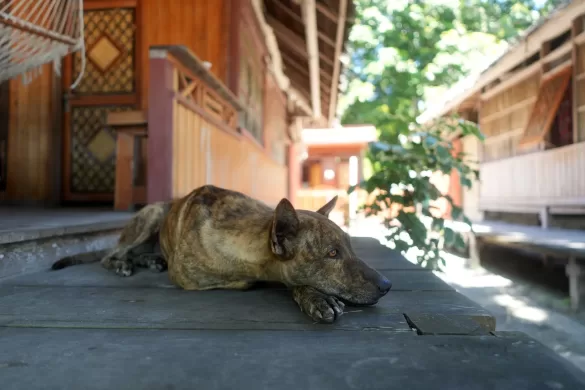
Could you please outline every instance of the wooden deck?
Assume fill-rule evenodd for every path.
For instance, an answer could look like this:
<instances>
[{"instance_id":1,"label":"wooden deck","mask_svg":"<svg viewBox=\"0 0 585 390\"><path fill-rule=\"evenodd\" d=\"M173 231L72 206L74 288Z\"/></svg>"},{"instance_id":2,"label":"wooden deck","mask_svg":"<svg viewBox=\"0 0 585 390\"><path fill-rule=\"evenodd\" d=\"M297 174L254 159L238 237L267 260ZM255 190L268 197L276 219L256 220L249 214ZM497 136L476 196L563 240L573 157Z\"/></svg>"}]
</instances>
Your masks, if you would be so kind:
<instances>
[{"instance_id":1,"label":"wooden deck","mask_svg":"<svg viewBox=\"0 0 585 390\"><path fill-rule=\"evenodd\" d=\"M76 266L58 272L42 271L0 281L0 339L4 341L0 354L0 376L3 390L80 388L87 389L234 389L368 389L372 388L445 389L585 389L585 376L554 353L521 333L497 331L491 314L454 290L431 272L417 266L370 238L353 238L352 243L357 254L393 280L393 290L374 307L346 307L344 314L332 325L315 324L298 309L289 292L281 286L261 286L245 292L225 291L186 292L175 288L169 283L167 274L144 270L129 278L121 278L95 265Z\"/></svg>"},{"instance_id":2,"label":"wooden deck","mask_svg":"<svg viewBox=\"0 0 585 390\"><path fill-rule=\"evenodd\" d=\"M536 247L543 251L550 252L553 254L565 254L571 256L585 257L585 231L568 229L549 228L545 229L535 226L529 226L512 224L500 222L485 221L480 223L474 223L473 228L476 236L488 238L503 244L529 246Z\"/></svg>"}]
</instances>

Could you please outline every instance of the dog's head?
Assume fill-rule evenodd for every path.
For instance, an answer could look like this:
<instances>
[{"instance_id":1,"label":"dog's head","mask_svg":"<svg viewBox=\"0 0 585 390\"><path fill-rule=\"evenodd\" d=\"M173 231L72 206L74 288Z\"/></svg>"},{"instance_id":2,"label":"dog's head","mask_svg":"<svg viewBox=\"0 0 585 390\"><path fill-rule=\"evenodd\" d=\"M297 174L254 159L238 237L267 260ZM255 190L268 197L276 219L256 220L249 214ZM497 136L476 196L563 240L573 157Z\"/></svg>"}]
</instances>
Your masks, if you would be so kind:
<instances>
[{"instance_id":1,"label":"dog's head","mask_svg":"<svg viewBox=\"0 0 585 390\"><path fill-rule=\"evenodd\" d=\"M391 282L357 257L352 248L349 237L340 227L328 218L337 201L337 196L315 212L306 210L296 210L287 199L282 199L275 209L270 232L271 249L278 259L278 266L284 282L292 286L306 285L314 288L328 295L334 296L350 304L359 305L373 305L391 289Z\"/></svg>"}]
</instances>

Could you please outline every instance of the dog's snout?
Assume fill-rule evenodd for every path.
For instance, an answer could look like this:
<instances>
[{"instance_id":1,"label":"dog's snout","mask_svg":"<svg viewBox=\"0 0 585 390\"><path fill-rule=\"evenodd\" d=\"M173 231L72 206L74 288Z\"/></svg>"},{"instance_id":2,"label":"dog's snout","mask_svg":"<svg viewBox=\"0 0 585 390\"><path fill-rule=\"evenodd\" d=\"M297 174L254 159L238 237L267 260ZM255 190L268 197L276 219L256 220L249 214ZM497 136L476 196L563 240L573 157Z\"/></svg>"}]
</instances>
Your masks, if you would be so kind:
<instances>
[{"instance_id":1,"label":"dog's snout","mask_svg":"<svg viewBox=\"0 0 585 390\"><path fill-rule=\"evenodd\" d=\"M387 279L387 278L383 277L379 279L378 284L378 288L379 292L383 295L387 294L390 290L392 286L391 282Z\"/></svg>"}]
</instances>

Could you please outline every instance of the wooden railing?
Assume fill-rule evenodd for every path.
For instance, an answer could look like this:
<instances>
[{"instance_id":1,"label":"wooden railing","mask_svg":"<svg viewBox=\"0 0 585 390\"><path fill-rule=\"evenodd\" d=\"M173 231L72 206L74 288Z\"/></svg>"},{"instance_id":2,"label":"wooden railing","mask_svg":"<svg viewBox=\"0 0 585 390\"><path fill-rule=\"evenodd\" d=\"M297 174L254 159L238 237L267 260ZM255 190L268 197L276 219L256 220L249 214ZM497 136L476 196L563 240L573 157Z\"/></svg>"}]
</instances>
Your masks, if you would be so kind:
<instances>
[{"instance_id":1,"label":"wooden railing","mask_svg":"<svg viewBox=\"0 0 585 390\"><path fill-rule=\"evenodd\" d=\"M187 48L175 46L153 47L150 53L150 81L149 90L148 171L147 196L148 202L172 199L185 195L198 186L211 184L239 191L275 206L280 199L287 196L288 171L286 167L275 162L245 129L237 129L237 114L242 108L235 96L218 80L205 67Z\"/></svg>"},{"instance_id":2,"label":"wooden railing","mask_svg":"<svg viewBox=\"0 0 585 390\"><path fill-rule=\"evenodd\" d=\"M528 212L532 210L537 211L543 207L570 208L585 208L585 142L572 145L481 164L480 169L480 209L487 211L509 211Z\"/></svg>"}]
</instances>

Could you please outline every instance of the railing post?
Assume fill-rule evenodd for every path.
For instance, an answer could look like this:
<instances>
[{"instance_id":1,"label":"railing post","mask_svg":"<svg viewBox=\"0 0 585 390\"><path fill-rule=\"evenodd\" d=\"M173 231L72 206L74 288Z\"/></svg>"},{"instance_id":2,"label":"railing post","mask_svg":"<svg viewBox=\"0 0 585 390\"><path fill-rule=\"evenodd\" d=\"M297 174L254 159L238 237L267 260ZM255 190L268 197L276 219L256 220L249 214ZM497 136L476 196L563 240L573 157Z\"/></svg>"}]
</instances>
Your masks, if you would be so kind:
<instances>
[{"instance_id":1,"label":"railing post","mask_svg":"<svg viewBox=\"0 0 585 390\"><path fill-rule=\"evenodd\" d=\"M148 115L149 131L148 138L147 203L162 201L167 201L173 199L173 120L174 88L174 71L172 63L168 59L166 50L151 49L149 54L149 84Z\"/></svg>"}]
</instances>

